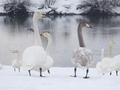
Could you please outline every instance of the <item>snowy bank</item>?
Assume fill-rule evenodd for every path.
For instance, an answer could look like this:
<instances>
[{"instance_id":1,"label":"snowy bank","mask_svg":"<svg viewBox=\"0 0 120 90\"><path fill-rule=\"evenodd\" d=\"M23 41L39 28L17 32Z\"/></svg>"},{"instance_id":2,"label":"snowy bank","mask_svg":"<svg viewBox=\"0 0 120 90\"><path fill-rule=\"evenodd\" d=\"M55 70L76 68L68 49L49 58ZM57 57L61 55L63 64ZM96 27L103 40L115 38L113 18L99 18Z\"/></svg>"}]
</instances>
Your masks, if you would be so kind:
<instances>
[{"instance_id":1,"label":"snowy bank","mask_svg":"<svg viewBox=\"0 0 120 90\"><path fill-rule=\"evenodd\" d=\"M14 72L13 68L10 66L3 66L3 67L0 71L0 90L120 90L120 76L115 76L115 74L114 72L112 76L109 76L109 74L102 76L103 75L98 75L95 69L96 68L90 68L90 72L89 74L90 78L88 79L83 79L84 74L85 76L85 71L80 69L78 69L77 74L78 77L74 78L69 76L72 75L73 75L73 67L63 67L65 68L59 67L53 67L50 69L51 73L52 74L49 74L46 72L43 73L44 76L47 76L45 77L39 77L39 72L31 71L32 75L33 76L29 76L27 71L25 71L21 70L20 74L16 69L16 72Z\"/></svg>"},{"instance_id":2,"label":"snowy bank","mask_svg":"<svg viewBox=\"0 0 120 90\"><path fill-rule=\"evenodd\" d=\"M55 10L55 12L57 12L59 14L79 14L86 13L87 10L85 9L80 8L82 9L79 8L78 10L78 8L81 3L82 6L83 2L83 1L86 2L84 1L89 1L89 0L55 0L57 1L49 5L48 3L45 3L45 0L32 0L28 1L30 2L28 6L27 4L25 5L28 11L29 12L33 12L37 10L40 10L41 12L40 7L41 9L42 5L44 5L44 9L42 9L42 12L44 10L46 12L50 12ZM5 13L4 8L3 8L5 3L7 3L6 1L8 0L0 0L0 13ZM120 14L120 9L119 5L118 7L115 6L114 8L113 6L111 10L113 13ZM104 7L107 9L105 10L110 10L108 9L112 7L111 6L108 8L108 7ZM90 3L94 3L92 5L95 3L92 1L90 1ZM89 9L89 4L88 7L87 9ZM20 0L22 1L24 0ZM107 4L105 5L107 6ZM85 7L87 7L86 5ZM95 5L96 7L96 4ZM101 9L102 11L102 8Z\"/></svg>"}]
</instances>

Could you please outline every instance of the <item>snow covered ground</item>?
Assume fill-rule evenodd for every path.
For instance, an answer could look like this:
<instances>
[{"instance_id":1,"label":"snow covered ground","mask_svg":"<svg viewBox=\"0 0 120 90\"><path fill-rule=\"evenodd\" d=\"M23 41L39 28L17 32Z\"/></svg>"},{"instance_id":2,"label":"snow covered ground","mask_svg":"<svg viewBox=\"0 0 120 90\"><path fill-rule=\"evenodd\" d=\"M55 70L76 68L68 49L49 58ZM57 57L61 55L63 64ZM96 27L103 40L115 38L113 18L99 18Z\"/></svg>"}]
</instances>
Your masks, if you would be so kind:
<instances>
[{"instance_id":1,"label":"snow covered ground","mask_svg":"<svg viewBox=\"0 0 120 90\"><path fill-rule=\"evenodd\" d=\"M20 74L17 69L16 73L11 66L3 66L3 67L0 71L0 90L120 90L120 76L115 76L115 72L114 71L112 76L109 76L109 74L103 75L105 76L99 75L98 75L95 69L96 68L90 68L90 72L89 74L90 78L88 79L83 79L83 77L85 74L85 70L78 69L77 74L78 77L74 78L69 76L72 75L73 75L73 67L53 67L50 69L51 73L52 74L49 74L46 72L43 73L44 76L47 76L45 77L39 77L39 72L31 71L32 76L29 76L27 71L25 71L21 70Z\"/></svg>"}]
</instances>

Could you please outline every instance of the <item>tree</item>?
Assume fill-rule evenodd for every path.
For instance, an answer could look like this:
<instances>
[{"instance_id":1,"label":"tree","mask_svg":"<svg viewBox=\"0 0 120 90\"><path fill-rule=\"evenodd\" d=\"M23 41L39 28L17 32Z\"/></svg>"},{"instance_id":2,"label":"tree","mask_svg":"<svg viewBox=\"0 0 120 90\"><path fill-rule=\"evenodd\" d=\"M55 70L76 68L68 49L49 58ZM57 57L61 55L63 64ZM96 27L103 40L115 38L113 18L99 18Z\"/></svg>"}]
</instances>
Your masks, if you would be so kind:
<instances>
[{"instance_id":1,"label":"tree","mask_svg":"<svg viewBox=\"0 0 120 90\"><path fill-rule=\"evenodd\" d=\"M28 15L27 6L29 6L30 3L29 0L6 0L6 3L4 5L4 9L8 15L13 16L27 16Z\"/></svg>"},{"instance_id":2,"label":"tree","mask_svg":"<svg viewBox=\"0 0 120 90\"><path fill-rule=\"evenodd\" d=\"M85 12L83 14L98 15L112 15L117 13L115 12L111 9L118 7L120 7L120 1L118 0L90 0L88 1L83 1L81 5L80 3L77 8L78 9L84 9Z\"/></svg>"}]
</instances>

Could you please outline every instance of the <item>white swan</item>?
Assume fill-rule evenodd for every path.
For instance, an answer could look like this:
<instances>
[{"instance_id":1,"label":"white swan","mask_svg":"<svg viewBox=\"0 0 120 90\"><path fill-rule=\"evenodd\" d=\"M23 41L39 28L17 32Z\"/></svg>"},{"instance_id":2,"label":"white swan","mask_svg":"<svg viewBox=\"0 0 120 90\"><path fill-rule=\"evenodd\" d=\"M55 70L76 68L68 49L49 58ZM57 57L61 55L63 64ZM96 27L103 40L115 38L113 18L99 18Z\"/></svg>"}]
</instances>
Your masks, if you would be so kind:
<instances>
[{"instance_id":1,"label":"white swan","mask_svg":"<svg viewBox=\"0 0 120 90\"><path fill-rule=\"evenodd\" d=\"M41 66L45 63L47 58L47 54L43 48L42 45L41 38L40 37L37 23L38 19L44 17L44 15L39 12L35 12L33 16L33 21L34 31L35 41L34 46L31 46L25 49L24 53L23 51L22 60L23 64L22 67L23 69L28 70L30 77L31 75L30 71L33 70L34 70L38 71L39 69L40 73L40 77L42 77L42 70Z\"/></svg>"},{"instance_id":2,"label":"white swan","mask_svg":"<svg viewBox=\"0 0 120 90\"><path fill-rule=\"evenodd\" d=\"M51 57L49 53L49 49L51 45L51 39L52 41L50 34L46 32L47 33L42 33L41 36L46 37L48 39L48 43L46 49L47 55L47 59L45 63L43 64L42 68L42 72L46 71L47 69L49 74L50 73L49 69L53 66L54 61L52 57Z\"/></svg>"},{"instance_id":3,"label":"white swan","mask_svg":"<svg viewBox=\"0 0 120 90\"><path fill-rule=\"evenodd\" d=\"M101 65L102 71L102 73L103 75L109 72L108 70L109 70L110 63L112 59L112 55L113 45L114 44L116 43L112 40L110 41L109 50L109 56L102 59ZM111 73L110 74L111 76Z\"/></svg>"},{"instance_id":4,"label":"white swan","mask_svg":"<svg viewBox=\"0 0 120 90\"><path fill-rule=\"evenodd\" d=\"M96 64L96 69L99 75L100 74L102 73L102 60L104 57L104 49L102 47L101 52L101 61Z\"/></svg>"},{"instance_id":5,"label":"white swan","mask_svg":"<svg viewBox=\"0 0 120 90\"><path fill-rule=\"evenodd\" d=\"M20 59L20 54L18 50L16 50L12 52L17 54L17 59L14 59L12 62L12 66L14 69L15 72L17 67L19 70L20 73L20 68L22 65L22 61Z\"/></svg>"},{"instance_id":6,"label":"white swan","mask_svg":"<svg viewBox=\"0 0 120 90\"><path fill-rule=\"evenodd\" d=\"M78 48L74 50L73 55L71 60L74 65L74 77L76 77L76 73L77 67L82 68L84 67L87 68L86 73L86 76L83 78L89 78L87 75L88 75L89 69L90 66L93 60L92 51L91 50L86 48L84 42L82 34L82 27L86 27L91 28L91 26L84 22L80 22L78 28L78 36L80 48L79 46Z\"/></svg>"}]
</instances>

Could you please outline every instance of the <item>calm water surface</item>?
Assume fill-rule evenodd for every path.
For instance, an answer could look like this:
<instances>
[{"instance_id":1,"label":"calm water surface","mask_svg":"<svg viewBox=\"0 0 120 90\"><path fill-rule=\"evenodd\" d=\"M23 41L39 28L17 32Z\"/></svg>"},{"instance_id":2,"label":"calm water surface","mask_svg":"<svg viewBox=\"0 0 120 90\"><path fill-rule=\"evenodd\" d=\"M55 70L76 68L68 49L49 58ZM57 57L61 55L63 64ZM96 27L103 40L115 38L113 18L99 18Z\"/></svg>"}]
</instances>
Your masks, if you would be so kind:
<instances>
[{"instance_id":1,"label":"calm water surface","mask_svg":"<svg viewBox=\"0 0 120 90\"><path fill-rule=\"evenodd\" d=\"M77 28L78 24L81 20L84 20L90 24L93 28L91 29L87 28L83 28L83 35L85 42L86 46L92 50L93 52L94 62L92 66L92 67L96 67L95 66L98 61L100 61L100 52L101 48L104 48L105 50L105 56L108 56L109 48L109 42L110 40L114 40L115 42L115 44L113 48L113 56L120 54L120 16L106 17L98 17L100 18L81 16L63 16L61 17L49 17L42 19L41 18L38 22L40 33L45 32L45 31L50 32L50 33L52 37L52 45L50 49L51 56L53 57L54 61L55 61L54 66L63 67L69 67L73 66L71 62L71 58L73 50L77 47L78 47ZM16 58L16 55L11 52L16 49L19 49L21 56L23 52L28 46L30 46L34 45L34 35L32 31L28 30L28 28L33 27L32 22L32 17L24 18L11 18L7 16L0 16L0 63L1 63L5 65L11 65L11 61L15 58ZM47 43L47 39L42 37L42 41L45 49Z\"/></svg>"}]
</instances>

